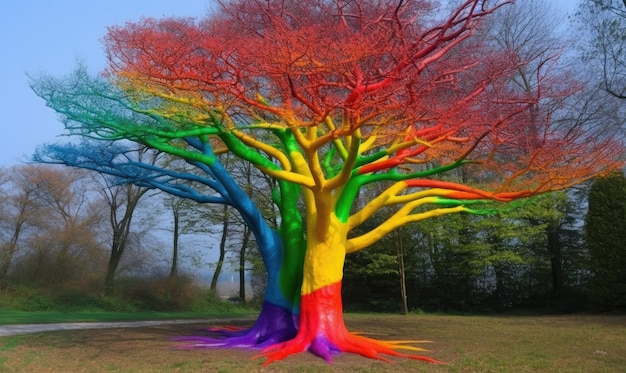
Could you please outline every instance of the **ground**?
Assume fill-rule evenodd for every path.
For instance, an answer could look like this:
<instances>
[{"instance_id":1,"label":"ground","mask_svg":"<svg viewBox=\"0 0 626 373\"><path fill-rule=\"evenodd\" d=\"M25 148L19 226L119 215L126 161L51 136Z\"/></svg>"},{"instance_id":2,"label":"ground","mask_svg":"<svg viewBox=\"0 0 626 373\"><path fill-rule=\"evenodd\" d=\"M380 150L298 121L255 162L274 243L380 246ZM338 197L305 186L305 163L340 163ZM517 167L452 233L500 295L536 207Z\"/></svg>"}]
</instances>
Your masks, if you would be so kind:
<instances>
[{"instance_id":1,"label":"ground","mask_svg":"<svg viewBox=\"0 0 626 373\"><path fill-rule=\"evenodd\" d=\"M382 339L428 339L434 343L420 345L429 349L426 355L445 361L447 365L439 366L421 362L392 358L392 364L367 359L356 355L342 354L334 358L334 364L330 365L309 353L302 353L262 368L260 359L250 359L255 353L244 350L212 350L178 351L167 338L196 332L203 324L149 326L137 328L64 331L13 336L0 338L0 372L247 372L511 372L623 372L626 365L626 316L569 315L565 316L488 316L411 315L407 316L373 315L348 315L345 322L351 331L368 332L369 336Z\"/></svg>"}]
</instances>

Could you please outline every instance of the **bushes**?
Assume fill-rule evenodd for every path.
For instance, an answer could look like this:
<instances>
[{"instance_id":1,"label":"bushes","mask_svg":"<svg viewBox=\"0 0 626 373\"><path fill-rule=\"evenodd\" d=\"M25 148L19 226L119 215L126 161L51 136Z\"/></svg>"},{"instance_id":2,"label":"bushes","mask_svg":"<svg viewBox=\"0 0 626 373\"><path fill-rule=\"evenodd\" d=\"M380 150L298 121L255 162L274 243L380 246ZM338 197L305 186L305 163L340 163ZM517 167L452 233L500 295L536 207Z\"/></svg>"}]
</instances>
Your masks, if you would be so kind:
<instances>
[{"instance_id":1,"label":"bushes","mask_svg":"<svg viewBox=\"0 0 626 373\"><path fill-rule=\"evenodd\" d=\"M74 290L63 291L59 290L51 291L47 289L31 287L27 286L10 284L7 287L0 302L0 310L8 310L32 312L50 311L65 312L103 311L118 312L135 312L137 308L133 301L120 298L105 297L95 294L84 293Z\"/></svg>"},{"instance_id":2,"label":"bushes","mask_svg":"<svg viewBox=\"0 0 626 373\"><path fill-rule=\"evenodd\" d=\"M183 311L190 310L195 298L202 296L202 289L188 276L182 275L173 278L167 277L141 278L122 278L117 280L118 296L135 301L141 310L172 311Z\"/></svg>"},{"instance_id":3,"label":"bushes","mask_svg":"<svg viewBox=\"0 0 626 373\"><path fill-rule=\"evenodd\" d=\"M22 310L27 311L50 311L56 308L55 302L51 299L42 294L38 294L24 300L22 304Z\"/></svg>"},{"instance_id":4,"label":"bushes","mask_svg":"<svg viewBox=\"0 0 626 373\"><path fill-rule=\"evenodd\" d=\"M169 311L176 312L189 311L194 312L217 313L235 312L242 307L233 303L221 300L207 288L199 285L189 276L180 276L175 278L163 277L158 277L150 279L124 278L119 280L118 293L114 296L110 297L85 289L79 289L75 286L68 288L56 287L52 289L14 283L8 283L5 289L1 289L0 304L0 310L28 311L95 312Z\"/></svg>"}]
</instances>

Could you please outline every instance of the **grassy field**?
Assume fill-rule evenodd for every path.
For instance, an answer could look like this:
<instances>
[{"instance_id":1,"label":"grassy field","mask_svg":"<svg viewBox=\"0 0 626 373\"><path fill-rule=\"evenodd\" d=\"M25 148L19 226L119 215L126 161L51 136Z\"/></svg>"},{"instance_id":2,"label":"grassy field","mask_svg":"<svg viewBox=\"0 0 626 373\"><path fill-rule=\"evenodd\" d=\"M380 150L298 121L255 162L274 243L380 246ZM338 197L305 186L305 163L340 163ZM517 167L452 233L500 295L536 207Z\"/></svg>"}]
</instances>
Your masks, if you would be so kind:
<instances>
[{"instance_id":1,"label":"grassy field","mask_svg":"<svg viewBox=\"0 0 626 373\"><path fill-rule=\"evenodd\" d=\"M181 351L173 349L168 337L193 334L201 325L168 325L140 328L67 331L14 336L0 338L0 372L266 372L520 372L626 372L626 316L569 315L565 316L474 316L417 315L404 316L347 314L346 322L351 330L367 333L374 338L430 340L434 343L421 345L429 349L425 354L448 363L440 366L415 361L393 358L391 363L370 360L356 355L342 354L335 357L334 364L330 365L308 353L296 355L262 368L263 359L252 359L254 352L243 350L209 350Z\"/></svg>"}]
</instances>

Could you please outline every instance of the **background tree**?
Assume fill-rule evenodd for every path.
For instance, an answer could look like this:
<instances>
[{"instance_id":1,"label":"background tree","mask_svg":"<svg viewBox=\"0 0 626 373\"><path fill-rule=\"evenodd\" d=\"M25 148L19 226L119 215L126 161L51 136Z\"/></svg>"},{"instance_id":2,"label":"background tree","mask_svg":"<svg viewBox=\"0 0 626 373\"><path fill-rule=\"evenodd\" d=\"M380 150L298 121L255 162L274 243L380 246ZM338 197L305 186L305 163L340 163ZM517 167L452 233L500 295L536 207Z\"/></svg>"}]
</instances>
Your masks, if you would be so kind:
<instances>
[{"instance_id":1,"label":"background tree","mask_svg":"<svg viewBox=\"0 0 626 373\"><path fill-rule=\"evenodd\" d=\"M205 235L212 234L216 231L220 232L221 241L225 241L225 237L228 233L228 229L224 229L224 225L229 225L225 220L226 216L224 212L225 207L203 204L191 198L179 197L176 193L171 192L163 197L163 203L172 214L173 219L171 231L173 240L172 245L172 257L170 269L170 277L175 277L178 272L179 246L181 236L186 234ZM200 179L201 175L194 166L166 154L161 154L161 158L158 163L158 169L166 169L173 170L181 174L196 174ZM220 252L218 261L215 265L219 268L214 272L210 288L212 292L216 290L217 282L226 253L224 245L220 245ZM209 195L216 192L201 183L190 184L186 186L194 189L199 195ZM204 246L201 242L196 246Z\"/></svg>"},{"instance_id":2,"label":"background tree","mask_svg":"<svg viewBox=\"0 0 626 373\"><path fill-rule=\"evenodd\" d=\"M594 275L592 279L589 293L593 301L598 305L603 307L622 308L626 307L626 260L626 178L619 172L605 178L601 178L594 181L589 194L589 209L586 218L586 237L593 268Z\"/></svg>"},{"instance_id":3,"label":"background tree","mask_svg":"<svg viewBox=\"0 0 626 373\"><path fill-rule=\"evenodd\" d=\"M231 219L230 215L233 213L230 210L227 205L223 205L221 209L222 210L220 214L212 217L222 222L220 243L219 244L219 253L218 258L216 262L215 269L211 281L210 288L213 292L217 292L217 285L219 277L226 259L227 249L227 243L229 234L229 230Z\"/></svg>"},{"instance_id":4,"label":"background tree","mask_svg":"<svg viewBox=\"0 0 626 373\"><path fill-rule=\"evenodd\" d=\"M178 276L179 264L178 266L179 252L179 240L181 235L187 233L188 231L187 227L181 219L181 213L185 210L189 209L189 201L184 199L173 196L169 196L164 198L163 202L167 209L171 211L173 220L172 233L172 257L169 274L170 279Z\"/></svg>"},{"instance_id":5,"label":"background tree","mask_svg":"<svg viewBox=\"0 0 626 373\"><path fill-rule=\"evenodd\" d=\"M206 245L207 236L214 233L214 227L208 227L202 224L205 217L211 214L206 212L207 206L199 203L187 198L178 197L175 195L164 195L162 199L165 210L171 213L172 217L171 226L167 226L163 229L172 235L172 254L169 263L169 277L173 279L181 274L181 270L180 266L184 258L191 260L195 267L201 269L206 263L202 258L207 256L207 251L211 248ZM193 250L188 250L181 245L183 237L188 235L195 236L188 245L196 248ZM184 271L190 271L187 267Z\"/></svg>"},{"instance_id":6,"label":"background tree","mask_svg":"<svg viewBox=\"0 0 626 373\"><path fill-rule=\"evenodd\" d=\"M618 99L626 99L626 36L626 3L622 0L590 0L580 2L576 16L576 29L585 31L586 37L579 38L583 51L583 61L591 66L592 73L599 79L603 90Z\"/></svg>"},{"instance_id":7,"label":"background tree","mask_svg":"<svg viewBox=\"0 0 626 373\"><path fill-rule=\"evenodd\" d=\"M384 312L395 312L402 310L401 273L398 263L398 236L404 232L400 230L382 239L379 243L368 250L360 251L346 257L346 261L344 266L343 293L344 309L349 310L364 310ZM377 224L377 219L373 219L368 223L373 225ZM367 230L367 224L360 228Z\"/></svg>"},{"instance_id":8,"label":"background tree","mask_svg":"<svg viewBox=\"0 0 626 373\"><path fill-rule=\"evenodd\" d=\"M104 280L104 293L112 296L115 292L115 277L132 233L132 222L138 205L143 196L148 192L149 188L136 186L132 184L116 185L117 181L113 178L102 175L94 175L94 180L98 186L98 192L101 196L108 206L108 217L111 230L110 255ZM149 156L149 154L141 150L137 153L140 157Z\"/></svg>"},{"instance_id":9,"label":"background tree","mask_svg":"<svg viewBox=\"0 0 626 373\"><path fill-rule=\"evenodd\" d=\"M552 107L574 89L550 69L553 56L539 63L532 92L510 89L511 78L526 61L512 50L503 50L472 36L483 18L509 2L484 3L477 0L463 2L446 18L435 22L421 15L430 10L430 3L312 2L229 2L219 14L197 24L189 20L148 20L111 29L106 39L110 63L107 82L78 74L66 82L40 84L35 91L66 118L66 127L76 134L118 139L125 138L209 166L216 164L212 147L217 143L277 181L302 188L306 219L306 247L303 277L293 272L288 288L301 288L299 325L296 337L264 349L267 363L307 349L330 361L332 351L350 351L381 360L380 353L431 361L429 357L400 354L395 348L416 348L396 343L377 341L348 333L343 321L341 298L342 273L345 255L365 249L403 225L443 215L463 212L478 214L489 212L479 208L481 201L509 201L567 187L620 166L618 146L583 127L555 125L544 107ZM364 206L352 206L362 187L379 182L392 184ZM386 207L397 210L368 232L353 236L357 228ZM133 111L121 122L102 119L123 111ZM178 145L181 138L203 153L189 153ZM449 172L462 169L467 178L446 178ZM292 223L283 200L281 222ZM194 348L204 345L192 337ZM286 239L286 255L292 250Z\"/></svg>"},{"instance_id":10,"label":"background tree","mask_svg":"<svg viewBox=\"0 0 626 373\"><path fill-rule=\"evenodd\" d=\"M35 191L34 186L28 180L29 174L34 171L33 167L25 166L17 166L7 169L0 169L0 197L4 203L0 204L0 232L2 240L0 246L0 284L5 283L8 272L14 257L18 252L22 244L23 235L33 223L31 217L35 212L33 200Z\"/></svg>"},{"instance_id":11,"label":"background tree","mask_svg":"<svg viewBox=\"0 0 626 373\"><path fill-rule=\"evenodd\" d=\"M248 256L258 255L258 250L246 253L248 249L255 247L252 232L238 213L236 209L230 208L226 205L222 206L199 204L191 200L165 196L165 203L169 204L174 216L174 227L178 226L178 230L173 230L174 243L177 243L179 234L193 233L198 234L217 234L219 243L218 247L219 253L210 283L210 288L213 292L217 292L217 287L224 265L229 263L231 259L237 262L233 267L239 269L239 296L242 300L246 300L245 289ZM221 160L233 178L237 179L248 195L252 196L256 205L263 209L267 210L272 202L264 199L263 193L253 193L252 190L264 191L273 189L264 182L264 180L252 175L252 170L250 166L226 157L228 155L221 155ZM194 172L192 168L169 157L164 167L187 172ZM273 226L279 225L274 221L269 223ZM253 186L253 178L256 184Z\"/></svg>"},{"instance_id":12,"label":"background tree","mask_svg":"<svg viewBox=\"0 0 626 373\"><path fill-rule=\"evenodd\" d=\"M28 223L34 229L27 235L21 235L19 244L23 249L14 269L15 276L18 280L58 288L77 285L77 283L93 283L97 275L101 272L103 255L99 226L103 222L102 203L94 193L89 193L85 172L69 171L52 167L32 166L25 166L20 169L25 173L13 174L22 180L13 187L23 196L23 191L32 191L31 204L32 212L29 216Z\"/></svg>"}]
</instances>

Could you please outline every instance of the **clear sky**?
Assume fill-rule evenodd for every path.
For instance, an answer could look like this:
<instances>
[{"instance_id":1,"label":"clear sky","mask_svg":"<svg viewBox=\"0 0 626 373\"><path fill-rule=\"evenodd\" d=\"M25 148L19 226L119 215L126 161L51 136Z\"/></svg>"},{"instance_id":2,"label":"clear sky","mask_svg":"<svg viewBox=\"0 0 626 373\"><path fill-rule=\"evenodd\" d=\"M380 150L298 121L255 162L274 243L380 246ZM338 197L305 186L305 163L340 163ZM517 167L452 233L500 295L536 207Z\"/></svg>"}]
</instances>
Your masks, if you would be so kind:
<instances>
[{"instance_id":1,"label":"clear sky","mask_svg":"<svg viewBox=\"0 0 626 373\"><path fill-rule=\"evenodd\" d=\"M202 17L214 6L213 0L109 0L105 1L71 0L4 0L0 14L0 111L1 115L0 148L0 166L10 166L25 160L33 153L38 145L57 141L56 136L64 133L63 126L54 112L45 106L44 102L31 91L26 73L37 76L40 72L57 76L71 73L79 60L96 73L105 67L105 58L100 41L106 32L106 26L123 24L128 21L137 21L141 16L159 18L167 16ZM566 11L572 11L578 0L551 0L563 10L562 17L566 18ZM517 0L520 5L528 0Z\"/></svg>"},{"instance_id":2,"label":"clear sky","mask_svg":"<svg viewBox=\"0 0 626 373\"><path fill-rule=\"evenodd\" d=\"M105 57L100 39L106 34L106 27L140 19L142 16L158 18L168 16L201 17L211 10L213 0L114 0L100 1L78 0L4 0L0 12L0 111L1 115L0 150L0 167L16 164L30 156L39 144L58 141L56 136L64 132L63 126L54 112L30 89L27 74L35 76L42 73L60 76L71 73L79 61L87 65L91 71L97 72L105 68Z\"/></svg>"}]
</instances>

